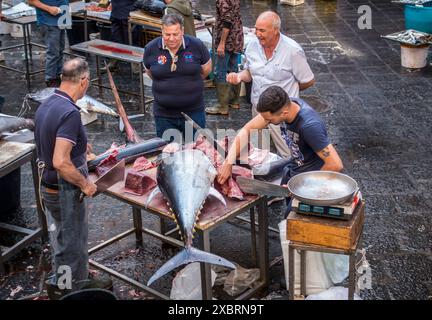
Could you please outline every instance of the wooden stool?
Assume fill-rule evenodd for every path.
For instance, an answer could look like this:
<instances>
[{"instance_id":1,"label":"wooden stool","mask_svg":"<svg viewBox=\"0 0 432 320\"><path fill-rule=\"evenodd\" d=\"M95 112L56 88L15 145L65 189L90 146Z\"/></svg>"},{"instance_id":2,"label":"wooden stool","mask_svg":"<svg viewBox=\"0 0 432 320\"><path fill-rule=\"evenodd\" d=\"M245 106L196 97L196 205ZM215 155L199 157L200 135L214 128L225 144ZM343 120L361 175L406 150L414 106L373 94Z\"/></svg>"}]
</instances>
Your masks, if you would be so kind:
<instances>
[{"instance_id":1,"label":"wooden stool","mask_svg":"<svg viewBox=\"0 0 432 320\"><path fill-rule=\"evenodd\" d=\"M294 250L300 250L300 287L301 295L306 296L306 266L305 251L313 251L318 252L349 255L349 278L348 299L353 300L354 296L356 272L355 267L356 253L360 243L363 228L365 203L361 202L353 214L351 220L347 221L303 215L291 211L287 219L287 239L290 241L288 249L289 265L289 299L293 301L294 297L295 269L294 268Z\"/></svg>"}]
</instances>

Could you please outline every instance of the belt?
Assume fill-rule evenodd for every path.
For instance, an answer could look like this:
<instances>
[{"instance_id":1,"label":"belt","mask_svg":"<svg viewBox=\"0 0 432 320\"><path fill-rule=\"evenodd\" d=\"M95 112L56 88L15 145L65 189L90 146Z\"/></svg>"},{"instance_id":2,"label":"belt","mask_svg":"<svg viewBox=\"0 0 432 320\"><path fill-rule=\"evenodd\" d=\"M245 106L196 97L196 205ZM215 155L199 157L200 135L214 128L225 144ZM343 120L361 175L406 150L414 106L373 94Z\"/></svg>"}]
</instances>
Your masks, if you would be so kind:
<instances>
[{"instance_id":1,"label":"belt","mask_svg":"<svg viewBox=\"0 0 432 320\"><path fill-rule=\"evenodd\" d=\"M52 184L48 183L43 180L41 180L41 185L42 185L47 188L49 189L58 191L58 189L59 189L57 184Z\"/></svg>"},{"instance_id":2,"label":"belt","mask_svg":"<svg viewBox=\"0 0 432 320\"><path fill-rule=\"evenodd\" d=\"M45 192L53 194L58 194L58 190L53 189L46 187L44 188Z\"/></svg>"}]
</instances>

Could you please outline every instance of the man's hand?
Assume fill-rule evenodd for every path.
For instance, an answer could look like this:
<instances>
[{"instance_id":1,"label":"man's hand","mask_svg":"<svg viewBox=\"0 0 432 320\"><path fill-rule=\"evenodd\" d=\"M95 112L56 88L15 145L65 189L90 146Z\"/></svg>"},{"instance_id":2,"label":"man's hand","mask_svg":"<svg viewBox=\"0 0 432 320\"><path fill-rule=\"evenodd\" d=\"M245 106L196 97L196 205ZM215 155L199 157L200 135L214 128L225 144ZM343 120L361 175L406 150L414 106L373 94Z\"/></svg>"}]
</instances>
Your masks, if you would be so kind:
<instances>
[{"instance_id":1,"label":"man's hand","mask_svg":"<svg viewBox=\"0 0 432 320\"><path fill-rule=\"evenodd\" d=\"M221 57L224 57L225 55L225 42L220 41L220 42L217 48L217 55Z\"/></svg>"},{"instance_id":2,"label":"man's hand","mask_svg":"<svg viewBox=\"0 0 432 320\"><path fill-rule=\"evenodd\" d=\"M86 151L87 155L91 154L93 150L92 145L88 143L87 142L87 147Z\"/></svg>"},{"instance_id":3,"label":"man's hand","mask_svg":"<svg viewBox=\"0 0 432 320\"><path fill-rule=\"evenodd\" d=\"M54 16L56 16L61 13L61 9L59 7L53 6L49 6L48 11L48 13Z\"/></svg>"},{"instance_id":4,"label":"man's hand","mask_svg":"<svg viewBox=\"0 0 432 320\"><path fill-rule=\"evenodd\" d=\"M228 73L226 77L226 81L231 84L236 85L240 83L241 83L241 78L239 73Z\"/></svg>"},{"instance_id":5,"label":"man's hand","mask_svg":"<svg viewBox=\"0 0 432 320\"><path fill-rule=\"evenodd\" d=\"M94 195L95 194L97 190L97 186L92 182L88 180L87 181L87 182L83 188L81 190L85 195L90 197Z\"/></svg>"},{"instance_id":6,"label":"man's hand","mask_svg":"<svg viewBox=\"0 0 432 320\"><path fill-rule=\"evenodd\" d=\"M230 164L226 162L224 162L218 174L217 180L220 185L224 184L229 178L231 176L232 172L232 164Z\"/></svg>"}]
</instances>

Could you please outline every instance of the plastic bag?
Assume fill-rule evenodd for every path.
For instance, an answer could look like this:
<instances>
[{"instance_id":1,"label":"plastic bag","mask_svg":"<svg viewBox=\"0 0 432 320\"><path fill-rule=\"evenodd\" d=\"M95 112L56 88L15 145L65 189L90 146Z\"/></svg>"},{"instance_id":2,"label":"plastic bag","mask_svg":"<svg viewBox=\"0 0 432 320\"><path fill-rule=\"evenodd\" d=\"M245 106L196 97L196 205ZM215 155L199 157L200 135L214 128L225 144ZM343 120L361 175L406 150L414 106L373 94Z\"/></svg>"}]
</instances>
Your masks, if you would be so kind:
<instances>
[{"instance_id":1,"label":"plastic bag","mask_svg":"<svg viewBox=\"0 0 432 320\"><path fill-rule=\"evenodd\" d=\"M171 289L170 298L174 300L202 300L201 280L200 271L200 262L195 262L188 265L179 272L177 274L173 280ZM211 274L212 285L213 287L216 278L216 274L212 269Z\"/></svg>"},{"instance_id":2,"label":"plastic bag","mask_svg":"<svg viewBox=\"0 0 432 320\"><path fill-rule=\"evenodd\" d=\"M348 300L348 288L342 287L332 287L327 290L317 294L313 294L308 296L305 300ZM358 295L354 294L354 300L362 300Z\"/></svg>"},{"instance_id":3,"label":"plastic bag","mask_svg":"<svg viewBox=\"0 0 432 320\"><path fill-rule=\"evenodd\" d=\"M234 296L238 295L245 291L249 288L253 286L254 282L260 277L260 270L256 268L250 269L246 269L236 264L236 269L232 270L225 280L224 287L224 291L228 293L229 295Z\"/></svg>"},{"instance_id":4,"label":"plastic bag","mask_svg":"<svg viewBox=\"0 0 432 320\"><path fill-rule=\"evenodd\" d=\"M306 295L319 293L329 288L333 285L325 267L323 259L323 253L319 252L306 251ZM283 255L286 286L289 290L289 270L288 247L290 241L286 239L286 218L279 223L280 238ZM299 296L300 293L300 254L295 250L294 255L295 276L294 293Z\"/></svg>"},{"instance_id":5,"label":"plastic bag","mask_svg":"<svg viewBox=\"0 0 432 320\"><path fill-rule=\"evenodd\" d=\"M333 284L337 284L342 282L348 277L349 273L349 255L336 254L326 253L322 256L325 268L330 279Z\"/></svg>"}]
</instances>

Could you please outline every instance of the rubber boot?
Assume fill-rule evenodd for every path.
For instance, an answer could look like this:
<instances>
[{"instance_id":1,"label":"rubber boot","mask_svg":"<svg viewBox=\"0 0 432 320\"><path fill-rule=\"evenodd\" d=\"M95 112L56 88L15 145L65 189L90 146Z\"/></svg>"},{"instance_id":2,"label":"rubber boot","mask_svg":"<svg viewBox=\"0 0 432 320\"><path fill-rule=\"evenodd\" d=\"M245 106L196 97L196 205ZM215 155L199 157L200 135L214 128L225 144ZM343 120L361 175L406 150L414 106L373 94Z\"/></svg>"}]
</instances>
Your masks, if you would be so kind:
<instances>
[{"instance_id":1,"label":"rubber boot","mask_svg":"<svg viewBox=\"0 0 432 320\"><path fill-rule=\"evenodd\" d=\"M238 85L231 85L230 88L230 92L229 107L233 108L234 109L239 109L240 107L239 97L240 95L241 84L236 84Z\"/></svg>"},{"instance_id":2,"label":"rubber boot","mask_svg":"<svg viewBox=\"0 0 432 320\"><path fill-rule=\"evenodd\" d=\"M206 113L211 114L215 114L228 115L229 106L228 106L230 94L230 84L226 83L219 83L215 82L218 100L218 104L214 105L216 106L209 107L205 109Z\"/></svg>"}]
</instances>

